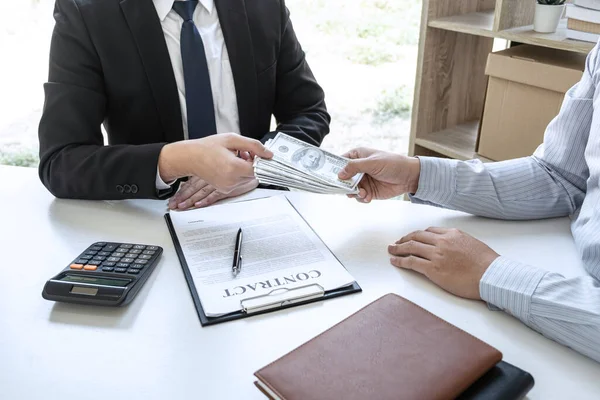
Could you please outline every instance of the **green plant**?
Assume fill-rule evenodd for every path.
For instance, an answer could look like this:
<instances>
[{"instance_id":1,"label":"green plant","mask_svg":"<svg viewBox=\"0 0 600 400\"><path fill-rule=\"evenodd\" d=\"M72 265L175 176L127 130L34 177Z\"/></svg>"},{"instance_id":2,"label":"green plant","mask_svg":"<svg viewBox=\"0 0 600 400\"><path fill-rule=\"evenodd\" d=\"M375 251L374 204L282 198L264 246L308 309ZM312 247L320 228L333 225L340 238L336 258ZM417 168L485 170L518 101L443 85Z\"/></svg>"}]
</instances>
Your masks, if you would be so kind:
<instances>
[{"instance_id":1,"label":"green plant","mask_svg":"<svg viewBox=\"0 0 600 400\"><path fill-rule=\"evenodd\" d=\"M547 5L560 5L564 4L566 0L537 0L538 4Z\"/></svg>"},{"instance_id":2,"label":"green plant","mask_svg":"<svg viewBox=\"0 0 600 400\"><path fill-rule=\"evenodd\" d=\"M360 64L372 66L377 66L396 61L397 56L381 46L377 46L369 44L357 44L348 51L347 59L356 64Z\"/></svg>"},{"instance_id":3,"label":"green plant","mask_svg":"<svg viewBox=\"0 0 600 400\"><path fill-rule=\"evenodd\" d=\"M37 167L39 163L39 159L38 154L34 150L28 149L19 149L17 150L6 151L4 150L0 150L0 165L6 165L24 167Z\"/></svg>"},{"instance_id":4,"label":"green plant","mask_svg":"<svg viewBox=\"0 0 600 400\"><path fill-rule=\"evenodd\" d=\"M413 96L412 90L404 85L393 90L386 90L378 97L376 109L372 109L366 110L372 114L375 122L380 124L395 118L407 118L411 112Z\"/></svg>"}]
</instances>

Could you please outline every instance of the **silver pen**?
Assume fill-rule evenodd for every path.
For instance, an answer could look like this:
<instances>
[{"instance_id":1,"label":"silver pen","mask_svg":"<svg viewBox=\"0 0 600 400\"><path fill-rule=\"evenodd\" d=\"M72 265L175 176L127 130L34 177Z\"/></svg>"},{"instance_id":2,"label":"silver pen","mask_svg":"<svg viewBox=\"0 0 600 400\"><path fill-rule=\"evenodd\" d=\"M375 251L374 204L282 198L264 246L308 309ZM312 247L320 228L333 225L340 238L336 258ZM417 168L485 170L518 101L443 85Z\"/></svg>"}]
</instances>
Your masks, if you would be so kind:
<instances>
[{"instance_id":1,"label":"silver pen","mask_svg":"<svg viewBox=\"0 0 600 400\"><path fill-rule=\"evenodd\" d=\"M232 273L234 277L238 275L241 270L242 264L242 258L241 254L242 248L243 233L242 228L239 228L236 238L232 268Z\"/></svg>"}]
</instances>

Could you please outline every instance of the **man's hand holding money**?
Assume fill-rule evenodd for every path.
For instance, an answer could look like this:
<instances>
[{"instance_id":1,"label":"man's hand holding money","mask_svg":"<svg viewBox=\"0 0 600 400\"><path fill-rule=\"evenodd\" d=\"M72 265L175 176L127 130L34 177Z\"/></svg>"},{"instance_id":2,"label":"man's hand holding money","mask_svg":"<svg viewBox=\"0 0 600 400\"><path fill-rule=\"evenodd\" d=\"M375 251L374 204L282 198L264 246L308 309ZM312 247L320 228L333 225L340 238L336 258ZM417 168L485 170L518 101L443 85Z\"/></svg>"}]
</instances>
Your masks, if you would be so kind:
<instances>
[{"instance_id":1,"label":"man's hand holding money","mask_svg":"<svg viewBox=\"0 0 600 400\"><path fill-rule=\"evenodd\" d=\"M358 185L359 190L358 194L352 194L348 196L354 198L359 201L367 203L376 199L389 199L407 193L413 193L417 192L420 173L420 161L416 158L365 148L357 148L342 155L351 160L339 174L340 179L350 179L361 172L365 174L363 178Z\"/></svg>"}]
</instances>

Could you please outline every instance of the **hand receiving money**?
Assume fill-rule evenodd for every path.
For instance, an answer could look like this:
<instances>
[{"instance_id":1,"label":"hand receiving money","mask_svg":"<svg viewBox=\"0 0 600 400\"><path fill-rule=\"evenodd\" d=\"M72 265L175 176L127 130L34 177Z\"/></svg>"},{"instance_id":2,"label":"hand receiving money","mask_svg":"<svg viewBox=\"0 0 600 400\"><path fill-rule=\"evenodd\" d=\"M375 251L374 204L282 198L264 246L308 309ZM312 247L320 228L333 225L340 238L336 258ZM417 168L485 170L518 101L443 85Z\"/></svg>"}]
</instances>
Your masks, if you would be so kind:
<instances>
[{"instance_id":1,"label":"hand receiving money","mask_svg":"<svg viewBox=\"0 0 600 400\"><path fill-rule=\"evenodd\" d=\"M348 160L330 153L280 132L275 138L268 141L264 146L275 154L271 160L255 157L254 165L255 175L260 183L280 186L303 191L325 194L354 194L358 193L357 187L364 174L358 174L348 180L339 179L338 174L348 165Z\"/></svg>"}]
</instances>

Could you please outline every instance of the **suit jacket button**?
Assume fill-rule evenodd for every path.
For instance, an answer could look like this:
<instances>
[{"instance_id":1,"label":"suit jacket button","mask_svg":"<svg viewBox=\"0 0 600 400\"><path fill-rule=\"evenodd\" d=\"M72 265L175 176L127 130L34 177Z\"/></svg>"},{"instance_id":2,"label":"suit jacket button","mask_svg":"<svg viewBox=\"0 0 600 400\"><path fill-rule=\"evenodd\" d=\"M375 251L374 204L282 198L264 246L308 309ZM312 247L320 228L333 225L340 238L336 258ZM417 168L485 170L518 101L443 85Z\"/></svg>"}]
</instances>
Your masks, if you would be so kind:
<instances>
[{"instance_id":1,"label":"suit jacket button","mask_svg":"<svg viewBox=\"0 0 600 400\"><path fill-rule=\"evenodd\" d=\"M137 193L139 189L138 189L137 185L133 184L132 186L131 184L131 193L135 194Z\"/></svg>"},{"instance_id":2,"label":"suit jacket button","mask_svg":"<svg viewBox=\"0 0 600 400\"><path fill-rule=\"evenodd\" d=\"M119 193L123 193L124 191L124 190L123 186L119 185L117 185L116 188Z\"/></svg>"},{"instance_id":3,"label":"suit jacket button","mask_svg":"<svg viewBox=\"0 0 600 400\"><path fill-rule=\"evenodd\" d=\"M127 193L131 193L131 186L127 184L125 184L124 187L124 192Z\"/></svg>"}]
</instances>

